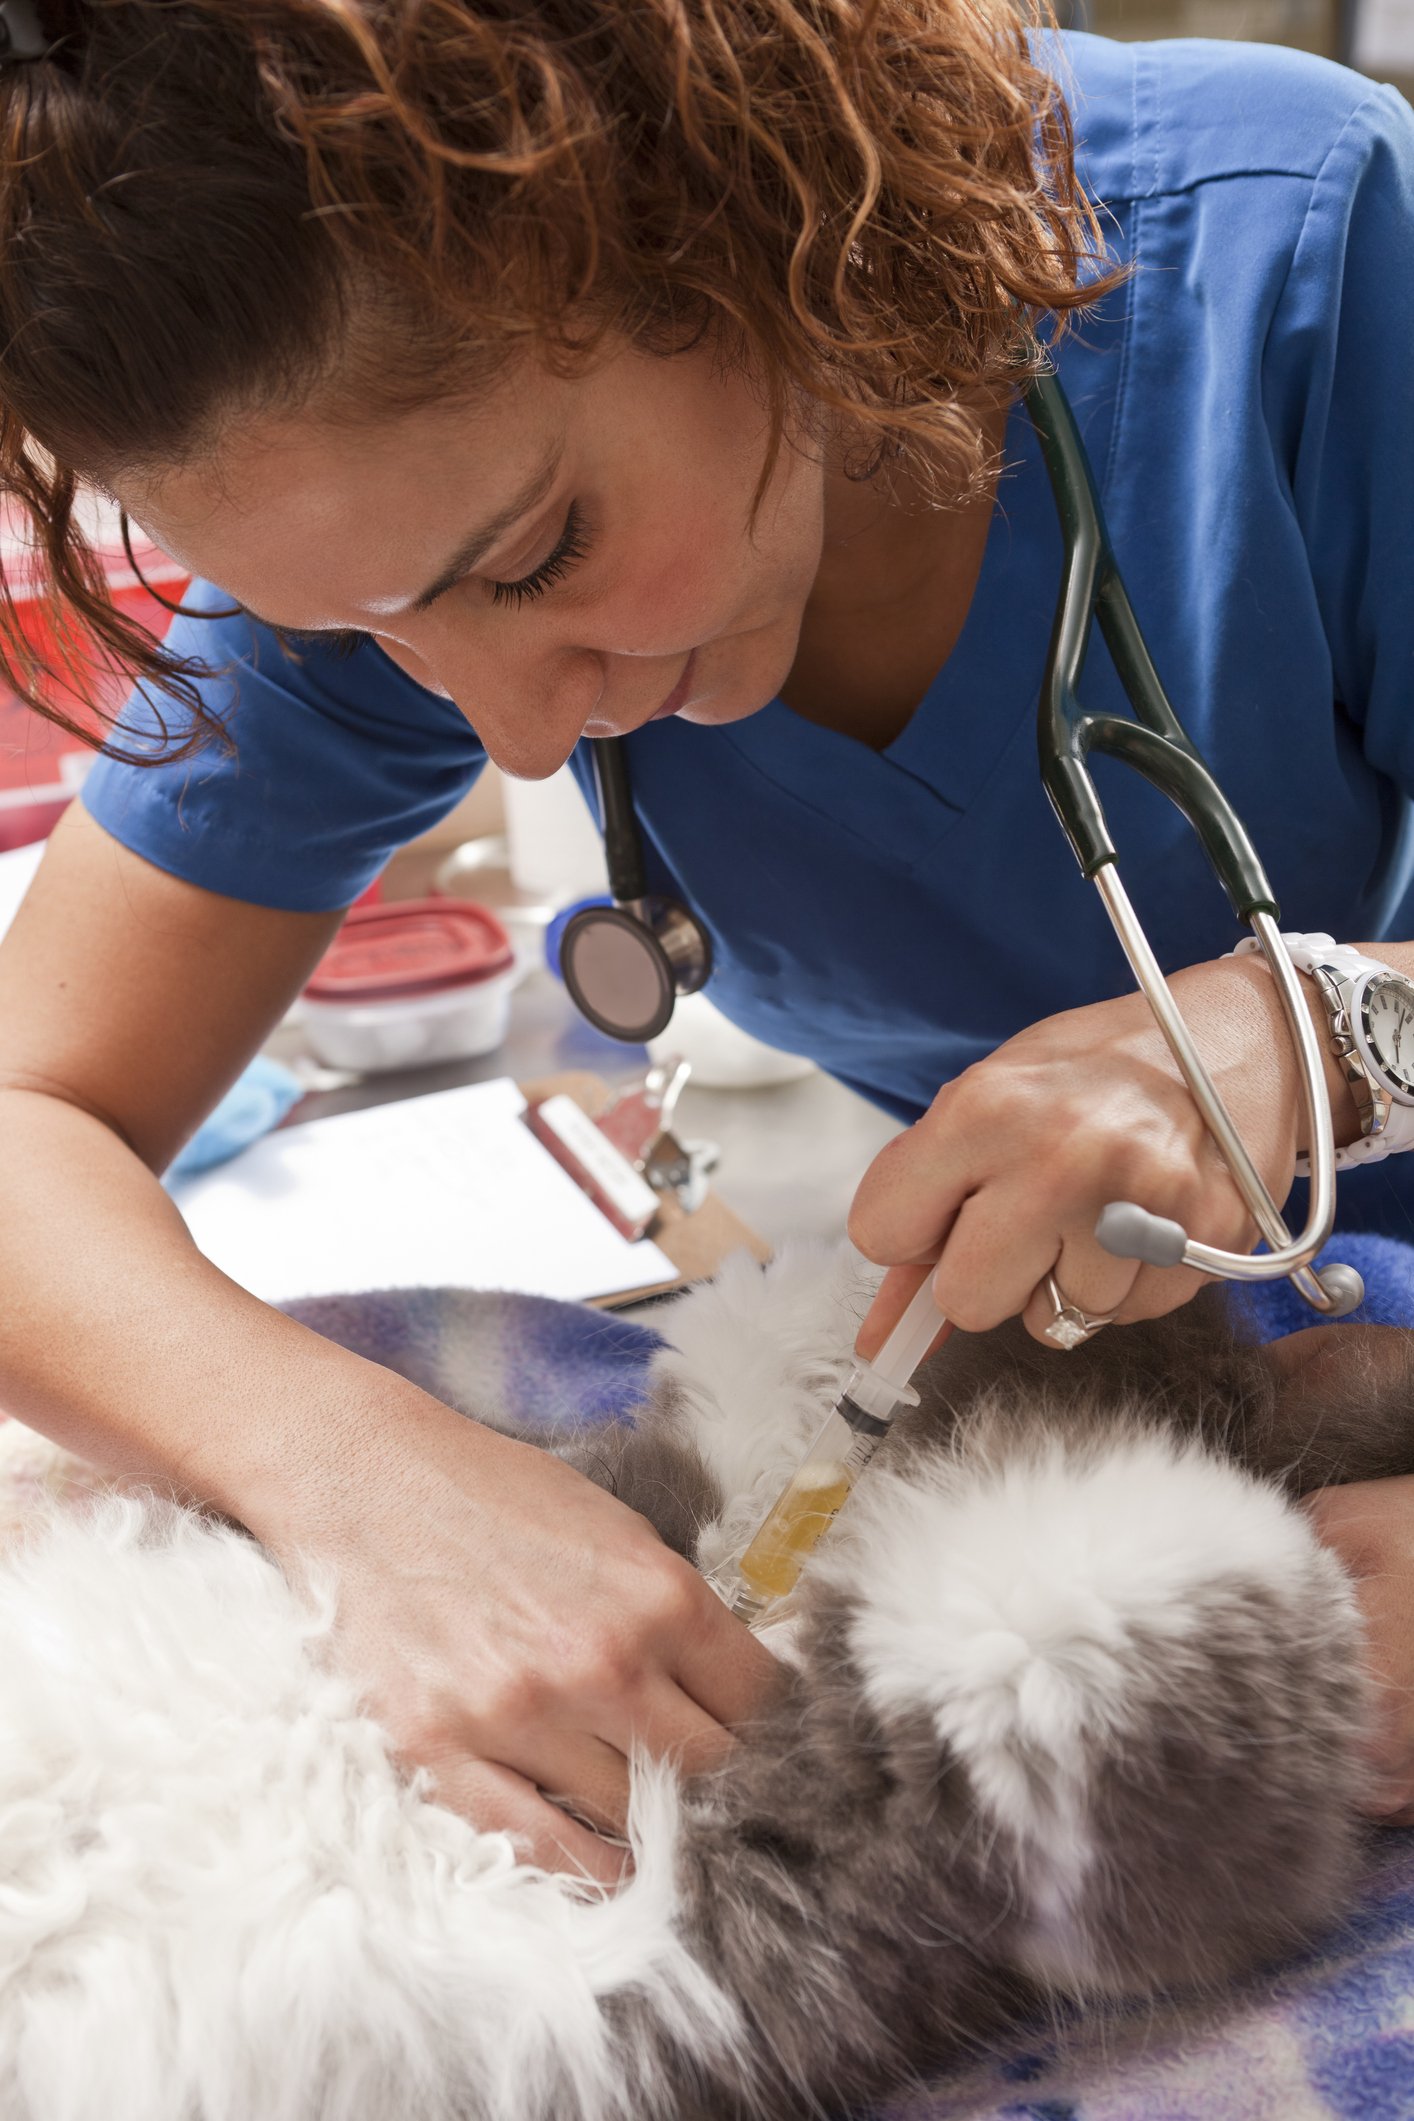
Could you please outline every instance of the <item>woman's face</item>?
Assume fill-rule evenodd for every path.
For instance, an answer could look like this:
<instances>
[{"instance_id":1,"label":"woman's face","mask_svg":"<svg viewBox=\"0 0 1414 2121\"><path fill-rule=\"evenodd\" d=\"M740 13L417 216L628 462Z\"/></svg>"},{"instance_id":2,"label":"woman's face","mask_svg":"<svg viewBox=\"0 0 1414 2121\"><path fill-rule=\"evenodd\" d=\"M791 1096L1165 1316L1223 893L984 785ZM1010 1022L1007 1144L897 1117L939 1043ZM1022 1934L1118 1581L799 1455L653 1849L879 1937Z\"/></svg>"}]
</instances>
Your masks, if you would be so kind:
<instances>
[{"instance_id":1,"label":"woman's face","mask_svg":"<svg viewBox=\"0 0 1414 2121\"><path fill-rule=\"evenodd\" d=\"M662 360L623 348L581 378L559 379L527 361L471 406L452 402L350 428L270 415L225 440L215 457L119 492L131 515L161 548L268 622L295 633L369 632L412 677L456 701L498 765L519 778L542 778L565 761L579 737L624 734L667 712L712 725L753 714L785 683L823 548L825 479L818 452L782 448L754 527L747 520L768 439L765 414L745 378L719 370L706 350Z\"/></svg>"}]
</instances>

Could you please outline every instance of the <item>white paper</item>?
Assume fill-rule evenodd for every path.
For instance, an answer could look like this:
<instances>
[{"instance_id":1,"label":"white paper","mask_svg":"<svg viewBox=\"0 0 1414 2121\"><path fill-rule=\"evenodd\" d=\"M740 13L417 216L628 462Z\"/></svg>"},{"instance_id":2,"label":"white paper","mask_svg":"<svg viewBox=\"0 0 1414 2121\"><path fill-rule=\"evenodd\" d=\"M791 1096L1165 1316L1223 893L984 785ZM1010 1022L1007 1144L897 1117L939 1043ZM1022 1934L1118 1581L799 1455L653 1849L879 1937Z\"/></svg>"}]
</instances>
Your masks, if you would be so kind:
<instances>
[{"instance_id":1,"label":"white paper","mask_svg":"<svg viewBox=\"0 0 1414 2121\"><path fill-rule=\"evenodd\" d=\"M652 1242L627 1243L522 1124L523 1098L513 1082L500 1080L404 1100L278 1130L220 1169L172 1184L173 1197L201 1251L234 1280L267 1302L379 1287L446 1285L515 1291L571 1300L612 1295L677 1278L675 1268Z\"/></svg>"},{"instance_id":2,"label":"white paper","mask_svg":"<svg viewBox=\"0 0 1414 2121\"><path fill-rule=\"evenodd\" d=\"M1372 73L1414 71L1414 0L1358 0L1352 54L1356 67Z\"/></svg>"},{"instance_id":3,"label":"white paper","mask_svg":"<svg viewBox=\"0 0 1414 2121\"><path fill-rule=\"evenodd\" d=\"M0 938L4 935L18 911L20 903L39 866L45 847L43 840L0 854Z\"/></svg>"}]
</instances>

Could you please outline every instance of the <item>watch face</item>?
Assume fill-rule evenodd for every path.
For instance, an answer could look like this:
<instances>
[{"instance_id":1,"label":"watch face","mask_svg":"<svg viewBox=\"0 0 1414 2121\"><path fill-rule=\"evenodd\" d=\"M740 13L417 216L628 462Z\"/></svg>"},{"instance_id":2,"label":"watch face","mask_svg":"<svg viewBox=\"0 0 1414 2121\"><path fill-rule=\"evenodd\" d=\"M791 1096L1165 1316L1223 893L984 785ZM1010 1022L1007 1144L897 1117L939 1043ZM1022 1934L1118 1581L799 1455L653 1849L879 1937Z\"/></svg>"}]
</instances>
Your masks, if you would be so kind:
<instances>
[{"instance_id":1,"label":"watch face","mask_svg":"<svg viewBox=\"0 0 1414 2121\"><path fill-rule=\"evenodd\" d=\"M1383 973L1373 976L1363 990L1360 1003L1360 1024L1371 1055L1391 1084L1407 1096L1414 1096L1414 982L1397 973Z\"/></svg>"}]
</instances>

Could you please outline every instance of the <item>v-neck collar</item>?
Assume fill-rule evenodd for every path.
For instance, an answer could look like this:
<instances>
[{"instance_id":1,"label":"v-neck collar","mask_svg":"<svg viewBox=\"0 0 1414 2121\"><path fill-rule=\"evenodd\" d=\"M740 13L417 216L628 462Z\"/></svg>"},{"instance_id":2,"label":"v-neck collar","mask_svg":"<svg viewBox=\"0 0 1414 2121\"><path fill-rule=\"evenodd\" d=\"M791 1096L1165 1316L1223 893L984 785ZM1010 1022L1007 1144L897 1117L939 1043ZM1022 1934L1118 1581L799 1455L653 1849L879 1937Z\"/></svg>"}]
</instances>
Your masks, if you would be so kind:
<instances>
[{"instance_id":1,"label":"v-neck collar","mask_svg":"<svg viewBox=\"0 0 1414 2121\"><path fill-rule=\"evenodd\" d=\"M904 729L883 750L797 715L778 697L755 715L711 733L715 742L727 738L751 767L788 796L870 849L875 858L907 870L921 860L975 802L1015 737L1018 720L1034 712L1052 616L1051 584L1058 581L1061 545L1038 443L1022 406L1009 419L1005 439L1006 461L974 595L958 641Z\"/></svg>"}]
</instances>

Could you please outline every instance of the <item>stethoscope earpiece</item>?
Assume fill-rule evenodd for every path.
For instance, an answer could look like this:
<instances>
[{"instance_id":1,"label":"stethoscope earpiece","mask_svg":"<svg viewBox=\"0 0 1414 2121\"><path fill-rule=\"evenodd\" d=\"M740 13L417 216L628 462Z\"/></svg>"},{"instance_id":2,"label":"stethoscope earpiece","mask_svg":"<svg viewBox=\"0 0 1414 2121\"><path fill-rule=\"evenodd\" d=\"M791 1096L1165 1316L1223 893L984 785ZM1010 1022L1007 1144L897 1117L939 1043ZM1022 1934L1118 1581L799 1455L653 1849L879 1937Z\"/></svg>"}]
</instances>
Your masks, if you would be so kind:
<instances>
[{"instance_id":1,"label":"stethoscope earpiece","mask_svg":"<svg viewBox=\"0 0 1414 2121\"><path fill-rule=\"evenodd\" d=\"M672 899L649 895L623 743L617 739L590 739L613 905L585 906L568 921L558 944L559 965L567 990L578 1009L604 1035L637 1045L659 1035L670 1022L677 997L697 992L706 984L712 969L712 946L705 927L685 906Z\"/></svg>"}]
</instances>

